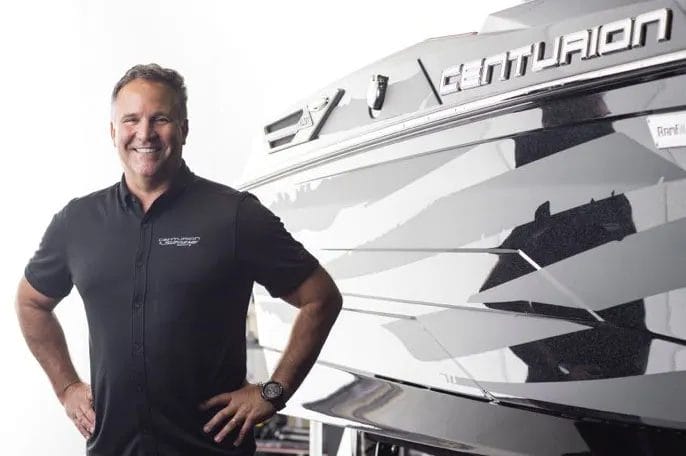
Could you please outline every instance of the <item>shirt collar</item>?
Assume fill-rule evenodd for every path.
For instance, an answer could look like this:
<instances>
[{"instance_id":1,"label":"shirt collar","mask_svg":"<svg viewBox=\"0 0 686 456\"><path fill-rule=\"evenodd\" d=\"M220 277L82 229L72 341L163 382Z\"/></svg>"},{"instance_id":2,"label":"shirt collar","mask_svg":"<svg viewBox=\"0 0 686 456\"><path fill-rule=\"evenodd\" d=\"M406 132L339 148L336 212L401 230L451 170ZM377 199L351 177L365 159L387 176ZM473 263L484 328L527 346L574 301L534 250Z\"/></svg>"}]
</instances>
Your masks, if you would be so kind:
<instances>
[{"instance_id":1,"label":"shirt collar","mask_svg":"<svg viewBox=\"0 0 686 456\"><path fill-rule=\"evenodd\" d=\"M168 199L178 195L184 190L193 179L194 175L187 166L183 159L179 168L173 178L169 188L160 198ZM126 183L125 176L123 173L119 185L118 191L119 200L123 207L129 207L133 201L134 196Z\"/></svg>"}]
</instances>

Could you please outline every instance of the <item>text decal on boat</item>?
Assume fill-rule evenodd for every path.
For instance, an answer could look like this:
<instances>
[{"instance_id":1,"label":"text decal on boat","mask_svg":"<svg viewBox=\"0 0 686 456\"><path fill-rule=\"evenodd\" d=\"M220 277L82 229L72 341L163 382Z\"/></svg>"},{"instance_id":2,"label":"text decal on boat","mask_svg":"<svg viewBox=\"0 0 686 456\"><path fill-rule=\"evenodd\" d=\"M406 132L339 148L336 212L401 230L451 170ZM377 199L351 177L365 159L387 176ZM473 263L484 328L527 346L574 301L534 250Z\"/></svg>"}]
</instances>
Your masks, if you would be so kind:
<instances>
[{"instance_id":1,"label":"text decal on boat","mask_svg":"<svg viewBox=\"0 0 686 456\"><path fill-rule=\"evenodd\" d=\"M660 149L676 147L682 147L686 146L686 112L681 111L649 116L647 116L647 123L649 130L657 148Z\"/></svg>"},{"instance_id":2,"label":"text decal on boat","mask_svg":"<svg viewBox=\"0 0 686 456\"><path fill-rule=\"evenodd\" d=\"M657 43L670 40L672 21L671 9L664 8L645 13L633 18L627 18L579 31L556 37L551 44L541 41L484 58L449 67L441 73L440 94L445 95L491 84L496 67L500 68L499 81L525 76L528 59L532 59L531 69L535 72L572 63L572 56L578 53L581 61L645 46L648 24L657 24ZM549 57L545 57L546 48L552 47Z\"/></svg>"}]
</instances>

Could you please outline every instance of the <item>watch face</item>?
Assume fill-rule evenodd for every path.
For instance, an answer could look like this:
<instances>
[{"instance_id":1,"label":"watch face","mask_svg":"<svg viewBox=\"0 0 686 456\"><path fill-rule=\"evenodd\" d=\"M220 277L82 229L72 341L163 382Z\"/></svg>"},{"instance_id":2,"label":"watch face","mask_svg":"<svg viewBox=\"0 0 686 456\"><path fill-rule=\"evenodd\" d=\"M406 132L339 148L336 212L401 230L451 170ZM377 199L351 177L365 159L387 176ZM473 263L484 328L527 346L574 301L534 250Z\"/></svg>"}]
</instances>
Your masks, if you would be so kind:
<instances>
[{"instance_id":1,"label":"watch face","mask_svg":"<svg viewBox=\"0 0 686 456\"><path fill-rule=\"evenodd\" d=\"M279 383L272 381L266 382L263 386L262 391L263 397L268 400L272 400L277 399L282 395L283 391L283 387Z\"/></svg>"}]
</instances>

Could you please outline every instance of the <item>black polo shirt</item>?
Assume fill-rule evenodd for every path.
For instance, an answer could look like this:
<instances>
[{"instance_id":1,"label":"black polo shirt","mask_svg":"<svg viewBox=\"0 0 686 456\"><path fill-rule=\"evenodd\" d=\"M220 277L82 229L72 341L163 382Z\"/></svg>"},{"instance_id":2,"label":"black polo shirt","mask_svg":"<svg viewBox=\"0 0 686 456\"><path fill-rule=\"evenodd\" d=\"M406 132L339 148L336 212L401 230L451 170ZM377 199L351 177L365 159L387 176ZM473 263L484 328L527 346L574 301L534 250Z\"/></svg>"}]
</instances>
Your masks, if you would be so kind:
<instances>
[{"instance_id":1,"label":"black polo shirt","mask_svg":"<svg viewBox=\"0 0 686 456\"><path fill-rule=\"evenodd\" d=\"M183 164L168 191L157 199L146 214L123 180L114 186L74 200L54 216L35 255L25 269L25 277L37 291L54 298L64 298L75 284L85 305L90 337L91 380L96 414L96 430L87 443L88 456L246 455L254 452L254 438L247 438L240 448L233 448L234 434L217 445L201 428L219 409L201 413L197 405L212 396L239 388L246 377L245 317L254 280L261 284L274 296L283 296L298 287L319 264L284 228L281 221L249 194L197 177Z\"/></svg>"}]
</instances>

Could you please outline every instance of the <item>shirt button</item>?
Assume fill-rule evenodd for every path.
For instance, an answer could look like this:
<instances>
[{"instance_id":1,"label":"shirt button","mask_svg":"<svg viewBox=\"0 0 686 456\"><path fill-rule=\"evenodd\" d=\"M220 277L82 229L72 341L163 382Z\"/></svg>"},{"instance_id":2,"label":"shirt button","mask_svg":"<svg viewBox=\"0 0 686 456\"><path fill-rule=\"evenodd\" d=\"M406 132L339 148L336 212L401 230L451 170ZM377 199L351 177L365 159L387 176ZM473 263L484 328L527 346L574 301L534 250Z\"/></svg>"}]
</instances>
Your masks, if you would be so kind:
<instances>
[{"instance_id":1,"label":"shirt button","mask_svg":"<svg viewBox=\"0 0 686 456\"><path fill-rule=\"evenodd\" d=\"M136 386L136 390L139 392L143 392L143 388L142 384L137 384Z\"/></svg>"},{"instance_id":2,"label":"shirt button","mask_svg":"<svg viewBox=\"0 0 686 456\"><path fill-rule=\"evenodd\" d=\"M138 343L135 343L134 345L134 349L137 351L141 351L143 347L142 344Z\"/></svg>"}]
</instances>

